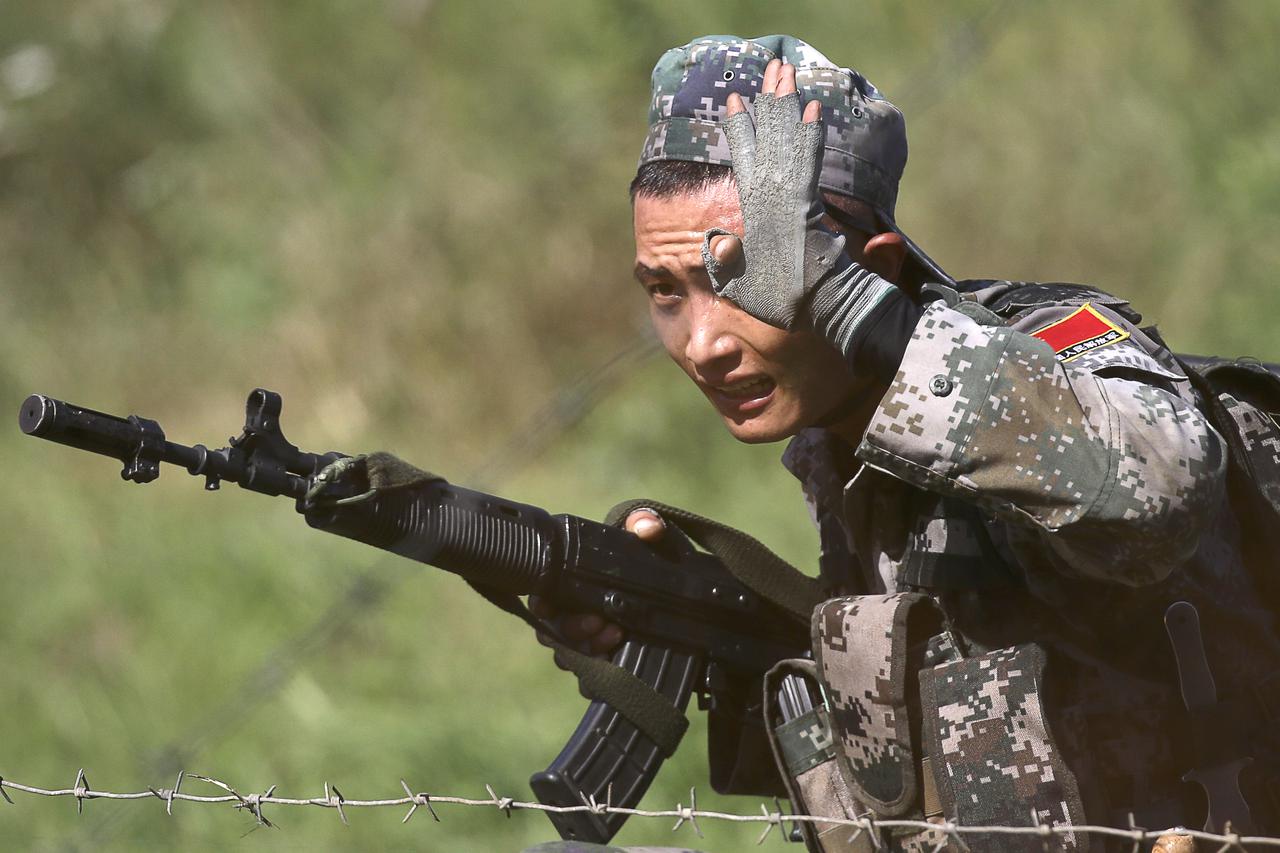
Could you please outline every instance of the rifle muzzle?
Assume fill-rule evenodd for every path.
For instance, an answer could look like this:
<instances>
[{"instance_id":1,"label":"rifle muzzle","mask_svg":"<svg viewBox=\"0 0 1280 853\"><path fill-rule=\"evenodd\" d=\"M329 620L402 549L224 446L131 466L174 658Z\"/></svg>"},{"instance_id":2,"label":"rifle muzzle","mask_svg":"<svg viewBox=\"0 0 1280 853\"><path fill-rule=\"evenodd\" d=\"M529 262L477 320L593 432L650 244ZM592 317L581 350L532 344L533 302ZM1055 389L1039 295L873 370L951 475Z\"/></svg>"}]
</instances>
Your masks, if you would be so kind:
<instances>
[{"instance_id":1,"label":"rifle muzzle","mask_svg":"<svg viewBox=\"0 0 1280 853\"><path fill-rule=\"evenodd\" d=\"M84 408L46 396L35 394L28 397L20 407L19 424L24 433L80 449L123 460L135 453L142 438L142 429L138 424L129 420Z\"/></svg>"}]
</instances>

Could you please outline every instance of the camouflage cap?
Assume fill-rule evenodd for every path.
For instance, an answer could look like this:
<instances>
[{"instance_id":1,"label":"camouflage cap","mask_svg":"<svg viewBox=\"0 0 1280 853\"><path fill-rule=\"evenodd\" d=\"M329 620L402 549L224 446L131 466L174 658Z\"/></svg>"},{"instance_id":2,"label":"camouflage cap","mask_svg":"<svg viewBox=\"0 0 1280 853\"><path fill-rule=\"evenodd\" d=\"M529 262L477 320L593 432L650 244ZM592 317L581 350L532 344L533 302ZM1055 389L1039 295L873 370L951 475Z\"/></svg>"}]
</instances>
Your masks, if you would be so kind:
<instances>
[{"instance_id":1,"label":"camouflage cap","mask_svg":"<svg viewBox=\"0 0 1280 853\"><path fill-rule=\"evenodd\" d=\"M820 101L825 129L825 143L819 184L822 189L861 200L874 208L884 226L902 235L924 278L949 282L949 277L896 226L894 215L899 184L907 159L906 125L901 112L859 72L835 65L811 45L792 36L778 35L750 38L711 34L665 52L653 70L648 132L638 165L667 159L731 165L729 144L719 124L726 116L728 95L736 91L752 110L768 62L777 58L796 66L796 81L803 99Z\"/></svg>"}]
</instances>

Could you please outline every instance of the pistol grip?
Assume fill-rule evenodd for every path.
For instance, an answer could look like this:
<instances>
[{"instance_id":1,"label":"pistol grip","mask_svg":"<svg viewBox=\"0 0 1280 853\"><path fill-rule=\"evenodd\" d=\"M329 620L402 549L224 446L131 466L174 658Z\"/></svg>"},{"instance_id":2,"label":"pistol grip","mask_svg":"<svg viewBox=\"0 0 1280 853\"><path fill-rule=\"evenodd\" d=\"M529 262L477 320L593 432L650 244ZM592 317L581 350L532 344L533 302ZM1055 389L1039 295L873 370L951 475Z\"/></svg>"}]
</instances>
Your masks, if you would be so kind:
<instances>
[{"instance_id":1,"label":"pistol grip","mask_svg":"<svg viewBox=\"0 0 1280 853\"><path fill-rule=\"evenodd\" d=\"M593 701L562 751L544 771L532 775L529 783L539 802L549 806L582 806L594 803L634 809L661 768L664 758L657 745L614 709L600 701ZM683 711L692 692L699 667L695 656L633 640L625 642L612 659L614 663L627 669ZM617 833L626 818L626 814L596 814L585 811L568 813L547 813L562 839L606 843Z\"/></svg>"}]
</instances>

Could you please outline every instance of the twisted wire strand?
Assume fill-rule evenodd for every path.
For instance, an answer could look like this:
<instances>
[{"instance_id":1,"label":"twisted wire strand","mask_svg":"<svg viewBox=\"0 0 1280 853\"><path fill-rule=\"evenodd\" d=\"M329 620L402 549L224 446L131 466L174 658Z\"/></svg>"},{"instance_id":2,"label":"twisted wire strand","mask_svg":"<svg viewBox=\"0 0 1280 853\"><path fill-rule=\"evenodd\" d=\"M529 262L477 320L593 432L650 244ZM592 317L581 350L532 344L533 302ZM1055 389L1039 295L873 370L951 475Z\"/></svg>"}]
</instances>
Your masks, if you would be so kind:
<instances>
[{"instance_id":1,"label":"twisted wire strand","mask_svg":"<svg viewBox=\"0 0 1280 853\"><path fill-rule=\"evenodd\" d=\"M248 811L259 825L275 826L263 812L263 806L314 806L334 809L347 825L346 809L387 807L409 807L401 823L407 823L419 808L426 808L436 822L442 822L434 807L440 805L494 808L508 815L514 811L533 811L558 814L583 813L677 820L671 831L675 832L687 822L700 837L699 819L767 825L757 844L762 843L773 828L786 823L805 823L847 827L873 835L879 830L914 830L938 834L942 844L953 840L963 845L963 836L994 835L1053 837L1078 833L1142 843L1170 833L1184 835L1199 841L1222 844L1221 851L1280 847L1280 838L1268 836L1243 836L1230 830L1219 833L1175 827L1154 831L1131 825L1127 828L1097 825L1046 824L1038 822L1022 826L989 825L976 826L905 819L873 819L869 814L851 819L786 813L776 806L772 811L762 803L760 814L738 814L696 808L696 789L690 789L689 806L679 803L672 809L650 810L620 807L594 801L579 806L555 806L498 795L492 786L486 785L487 798L432 794L414 791L405 780L399 780L405 796L373 799L348 799L330 782L323 783L323 796L307 798L276 796L274 784L261 793L243 793L219 778L181 771L173 788L150 788L135 792L116 792L91 788L82 768L70 788L48 789L0 777L0 794L11 805L10 790L38 796L75 798L79 810L87 800L101 799L134 801L156 799L165 803L167 813L172 815L173 803L230 804L236 809ZM194 779L222 790L224 794L202 795L178 790L185 779Z\"/></svg>"}]
</instances>

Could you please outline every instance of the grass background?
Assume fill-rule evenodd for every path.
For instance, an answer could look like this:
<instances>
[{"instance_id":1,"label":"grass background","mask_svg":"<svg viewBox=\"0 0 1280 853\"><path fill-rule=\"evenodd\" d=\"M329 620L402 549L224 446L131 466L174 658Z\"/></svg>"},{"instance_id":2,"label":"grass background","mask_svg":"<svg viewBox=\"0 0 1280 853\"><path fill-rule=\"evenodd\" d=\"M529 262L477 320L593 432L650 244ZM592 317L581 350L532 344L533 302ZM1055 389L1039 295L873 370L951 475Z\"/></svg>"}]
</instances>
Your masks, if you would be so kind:
<instances>
[{"instance_id":1,"label":"grass background","mask_svg":"<svg viewBox=\"0 0 1280 853\"><path fill-rule=\"evenodd\" d=\"M162 0L49 0L0 6L0 398L12 412L29 392L159 420L173 440L214 445L239 428L244 394L259 385L284 394L286 435L307 450L390 450L453 479L553 509L597 517L621 498L649 494L749 529L792 561L811 566L817 549L795 486L774 462L781 448L736 446L693 390L659 359L629 359L587 407L564 389L644 335L644 305L631 279L627 189L644 128L649 70L661 51L703 32L792 32L865 73L906 112L913 145L898 220L955 275L1086 281L1129 296L1180 350L1280 357L1271 329L1280 311L1280 119L1273 88L1280 75L1280 5L1239 0L1096 2L701 2L537 0L488 4L422 0L179 3ZM0 432L0 775L44 787L68 787L82 765L92 785L120 791L170 784L180 766L250 789L317 797L328 779L350 797L398 796L402 776L418 791L483 796L483 783L519 797L575 725L583 700L521 626L477 600L458 580L306 529L286 503L232 490L209 496L179 471L144 489L118 481L113 462L26 439L14 427ZM69 801L15 795L17 806L0 803L0 842L10 850L512 850L554 834L542 816L442 807L443 825L383 809L352 813L349 829L320 810L276 809L280 830L261 829L228 808L92 801L78 818ZM701 718L645 803L668 808L698 784L700 805L756 812L757 802L714 797L707 787ZM741 849L759 832L711 824L703 842L662 822L630 821L619 841Z\"/></svg>"}]
</instances>

